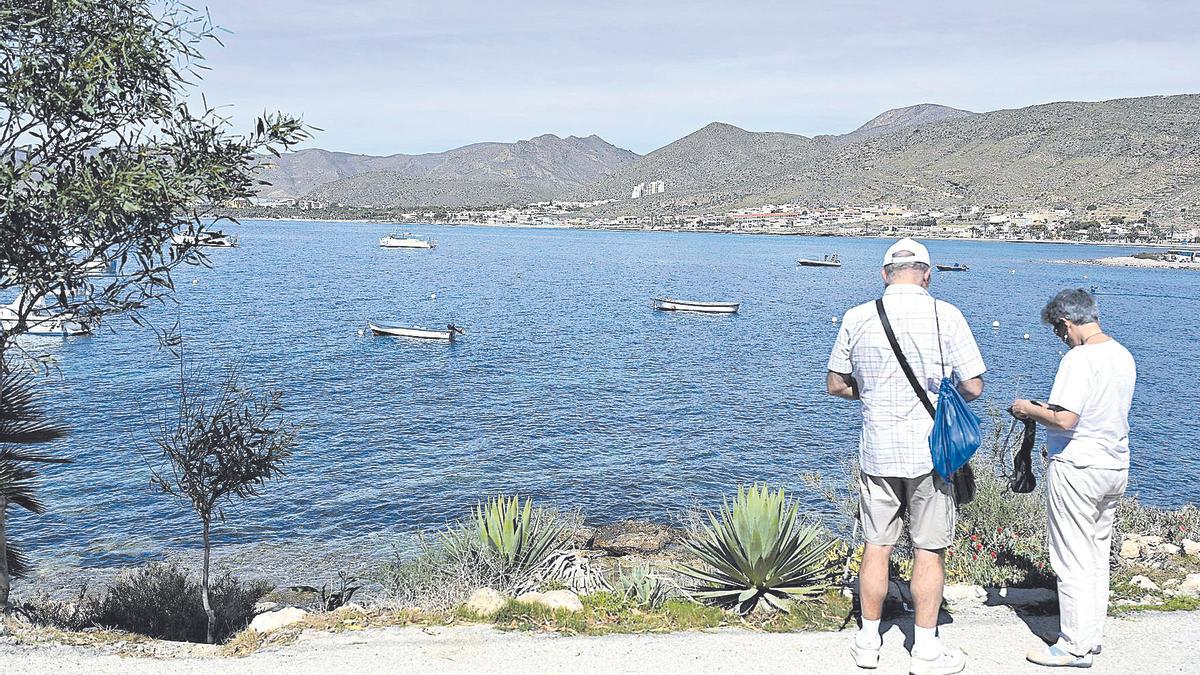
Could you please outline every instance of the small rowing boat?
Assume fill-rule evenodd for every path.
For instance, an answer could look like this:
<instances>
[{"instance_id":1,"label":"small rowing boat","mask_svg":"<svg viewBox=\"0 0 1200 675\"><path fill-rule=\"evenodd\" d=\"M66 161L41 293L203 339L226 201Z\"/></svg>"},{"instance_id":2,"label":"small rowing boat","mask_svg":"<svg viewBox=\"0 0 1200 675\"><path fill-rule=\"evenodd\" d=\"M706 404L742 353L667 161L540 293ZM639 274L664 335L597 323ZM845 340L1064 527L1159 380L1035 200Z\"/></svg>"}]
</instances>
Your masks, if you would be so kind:
<instances>
[{"instance_id":1,"label":"small rowing boat","mask_svg":"<svg viewBox=\"0 0 1200 675\"><path fill-rule=\"evenodd\" d=\"M417 237L410 233L405 233L401 235L390 234L380 239L379 242L380 247L388 248L434 249L437 242L431 239L425 239Z\"/></svg>"},{"instance_id":2,"label":"small rowing boat","mask_svg":"<svg viewBox=\"0 0 1200 675\"><path fill-rule=\"evenodd\" d=\"M427 329L420 326L405 326L398 324L382 322L369 322L369 326L372 332L377 335L433 340L453 341L456 335L466 334L464 330L452 324L447 324L446 330Z\"/></svg>"},{"instance_id":3,"label":"small rowing boat","mask_svg":"<svg viewBox=\"0 0 1200 675\"><path fill-rule=\"evenodd\" d=\"M657 310L666 311L684 311L719 314L733 314L739 311L740 303L736 302L704 301L690 301L665 298L653 298L652 307Z\"/></svg>"},{"instance_id":4,"label":"small rowing boat","mask_svg":"<svg viewBox=\"0 0 1200 675\"><path fill-rule=\"evenodd\" d=\"M802 258L797 260L797 264L801 266L822 267L842 267L839 256L837 253L830 255L826 255L821 259L816 259Z\"/></svg>"},{"instance_id":5,"label":"small rowing boat","mask_svg":"<svg viewBox=\"0 0 1200 675\"><path fill-rule=\"evenodd\" d=\"M960 271L964 272L969 270L969 266L959 263L953 264L937 264L936 266L939 271L949 272L954 271Z\"/></svg>"}]
</instances>

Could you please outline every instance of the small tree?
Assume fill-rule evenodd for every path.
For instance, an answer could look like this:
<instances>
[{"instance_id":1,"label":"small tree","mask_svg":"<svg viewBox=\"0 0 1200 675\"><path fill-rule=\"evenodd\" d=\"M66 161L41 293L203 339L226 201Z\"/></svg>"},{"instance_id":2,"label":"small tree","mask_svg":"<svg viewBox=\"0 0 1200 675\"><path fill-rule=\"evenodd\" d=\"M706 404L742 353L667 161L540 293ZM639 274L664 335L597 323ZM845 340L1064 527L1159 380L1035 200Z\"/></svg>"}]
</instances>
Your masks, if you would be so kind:
<instances>
[{"instance_id":1,"label":"small tree","mask_svg":"<svg viewBox=\"0 0 1200 675\"><path fill-rule=\"evenodd\" d=\"M33 465L51 463L65 463L69 460L21 452L19 446L48 443L66 436L66 429L45 420L41 414L34 396L31 377L13 371L4 361L0 359L0 613L8 612L11 578L20 578L29 572L29 566L17 548L8 544L6 528L8 505L14 505L36 514L42 513L44 508L34 493L34 480L37 474Z\"/></svg>"},{"instance_id":2,"label":"small tree","mask_svg":"<svg viewBox=\"0 0 1200 675\"><path fill-rule=\"evenodd\" d=\"M216 615L210 601L210 578L211 528L214 518L225 522L224 506L257 495L260 487L268 480L283 474L283 467L295 443L297 427L280 420L282 393L271 390L257 396L240 387L237 370L231 370L212 397L207 398L197 393L184 376L181 366L178 418L174 424L164 426L157 444L169 465L167 469L154 471L154 483L163 491L187 502L201 521L203 550L202 604L208 620L207 641L213 643Z\"/></svg>"}]
</instances>

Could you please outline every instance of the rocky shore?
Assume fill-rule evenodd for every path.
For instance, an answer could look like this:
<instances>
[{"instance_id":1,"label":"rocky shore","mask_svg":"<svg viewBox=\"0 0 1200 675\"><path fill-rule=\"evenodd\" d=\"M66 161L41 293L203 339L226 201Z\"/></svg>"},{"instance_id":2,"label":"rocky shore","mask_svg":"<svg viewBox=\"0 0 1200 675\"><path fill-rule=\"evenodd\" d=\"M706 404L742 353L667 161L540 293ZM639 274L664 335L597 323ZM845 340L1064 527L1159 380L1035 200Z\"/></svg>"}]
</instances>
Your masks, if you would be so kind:
<instances>
[{"instance_id":1,"label":"rocky shore","mask_svg":"<svg viewBox=\"0 0 1200 675\"><path fill-rule=\"evenodd\" d=\"M1135 257L1131 256L1114 256L1095 259L1073 260L1062 260L1050 261L1054 263L1070 264L1095 265L1113 267L1150 268L1167 269L1177 269L1200 270L1200 262L1178 262Z\"/></svg>"}]
</instances>

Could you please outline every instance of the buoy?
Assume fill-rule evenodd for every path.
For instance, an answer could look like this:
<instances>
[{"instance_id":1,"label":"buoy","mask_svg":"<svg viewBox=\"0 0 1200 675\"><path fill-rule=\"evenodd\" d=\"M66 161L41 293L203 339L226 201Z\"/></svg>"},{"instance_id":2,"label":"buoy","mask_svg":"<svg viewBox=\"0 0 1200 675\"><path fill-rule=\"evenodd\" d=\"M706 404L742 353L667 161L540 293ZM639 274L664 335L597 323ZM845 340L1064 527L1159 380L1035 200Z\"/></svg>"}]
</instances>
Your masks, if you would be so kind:
<instances>
[{"instance_id":1,"label":"buoy","mask_svg":"<svg viewBox=\"0 0 1200 675\"><path fill-rule=\"evenodd\" d=\"M191 281L192 285L197 285L198 283L198 279L194 279Z\"/></svg>"},{"instance_id":2,"label":"buoy","mask_svg":"<svg viewBox=\"0 0 1200 675\"><path fill-rule=\"evenodd\" d=\"M430 296L430 300L435 299L437 298L437 294L435 293L431 293Z\"/></svg>"},{"instance_id":3,"label":"buoy","mask_svg":"<svg viewBox=\"0 0 1200 675\"><path fill-rule=\"evenodd\" d=\"M839 320L838 317L834 316L835 317L831 317L831 323L835 323L834 324L838 323Z\"/></svg>"},{"instance_id":4,"label":"buoy","mask_svg":"<svg viewBox=\"0 0 1200 675\"><path fill-rule=\"evenodd\" d=\"M1084 279L1088 279L1089 278L1087 274L1084 274L1083 277Z\"/></svg>"},{"instance_id":5,"label":"buoy","mask_svg":"<svg viewBox=\"0 0 1200 675\"><path fill-rule=\"evenodd\" d=\"M1010 274L1015 274L1015 269L1010 269Z\"/></svg>"},{"instance_id":6,"label":"buoy","mask_svg":"<svg viewBox=\"0 0 1200 675\"><path fill-rule=\"evenodd\" d=\"M1000 328L1000 322L997 320L992 322L992 326L995 330L996 329Z\"/></svg>"},{"instance_id":7,"label":"buoy","mask_svg":"<svg viewBox=\"0 0 1200 675\"><path fill-rule=\"evenodd\" d=\"M1029 340L1030 338L1030 334L1026 333L1023 335L1023 339L1025 340Z\"/></svg>"},{"instance_id":8,"label":"buoy","mask_svg":"<svg viewBox=\"0 0 1200 675\"><path fill-rule=\"evenodd\" d=\"M359 329L356 334L360 337L364 336L364 331L363 329Z\"/></svg>"}]
</instances>

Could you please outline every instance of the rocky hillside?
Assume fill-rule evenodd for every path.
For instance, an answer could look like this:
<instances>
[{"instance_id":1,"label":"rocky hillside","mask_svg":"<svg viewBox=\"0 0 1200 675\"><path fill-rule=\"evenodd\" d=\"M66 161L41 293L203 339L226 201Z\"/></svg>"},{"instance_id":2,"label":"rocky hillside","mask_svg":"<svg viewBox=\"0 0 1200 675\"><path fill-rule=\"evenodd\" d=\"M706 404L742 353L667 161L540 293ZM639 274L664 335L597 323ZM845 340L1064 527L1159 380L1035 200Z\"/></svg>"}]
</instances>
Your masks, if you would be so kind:
<instances>
[{"instance_id":1,"label":"rocky hillside","mask_svg":"<svg viewBox=\"0 0 1200 675\"><path fill-rule=\"evenodd\" d=\"M266 198L294 197L308 195L362 206L389 206L397 204L434 204L493 203L542 198L592 183L637 159L636 153L613 146L597 136L560 138L549 134L513 143L477 143L445 152L416 155L366 156L312 149L286 154L268 162L260 177L270 183L259 192Z\"/></svg>"},{"instance_id":2,"label":"rocky hillside","mask_svg":"<svg viewBox=\"0 0 1200 675\"><path fill-rule=\"evenodd\" d=\"M789 201L842 204L888 202L937 207L959 204L1068 205L1111 203L1175 210L1200 203L1200 95L1184 95L1081 103L1067 102L975 114L949 108L924 106L887 112L849 135L808 138L783 134L749 132L725 125L712 125L643 157L584 191L591 197L628 197L631 186L643 181L664 180L666 192L639 200L627 200L609 211L635 212L663 203L700 210ZM697 153L697 135L705 141Z\"/></svg>"}]
</instances>

